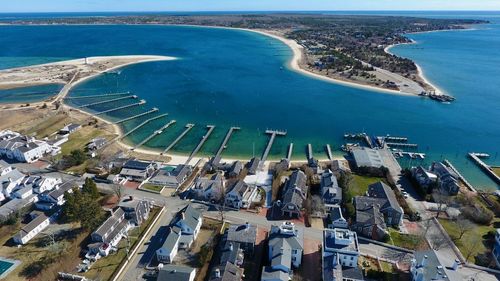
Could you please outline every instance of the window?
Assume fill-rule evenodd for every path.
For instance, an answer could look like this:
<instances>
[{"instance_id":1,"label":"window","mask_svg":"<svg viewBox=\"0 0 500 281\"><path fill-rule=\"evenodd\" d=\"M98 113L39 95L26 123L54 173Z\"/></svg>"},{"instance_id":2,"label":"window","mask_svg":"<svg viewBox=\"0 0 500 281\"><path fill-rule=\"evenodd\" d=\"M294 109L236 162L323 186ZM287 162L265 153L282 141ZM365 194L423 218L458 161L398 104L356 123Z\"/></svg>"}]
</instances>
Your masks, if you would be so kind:
<instances>
[{"instance_id":1,"label":"window","mask_svg":"<svg viewBox=\"0 0 500 281\"><path fill-rule=\"evenodd\" d=\"M351 256L351 261L355 259L353 258L355 257Z\"/></svg>"}]
</instances>

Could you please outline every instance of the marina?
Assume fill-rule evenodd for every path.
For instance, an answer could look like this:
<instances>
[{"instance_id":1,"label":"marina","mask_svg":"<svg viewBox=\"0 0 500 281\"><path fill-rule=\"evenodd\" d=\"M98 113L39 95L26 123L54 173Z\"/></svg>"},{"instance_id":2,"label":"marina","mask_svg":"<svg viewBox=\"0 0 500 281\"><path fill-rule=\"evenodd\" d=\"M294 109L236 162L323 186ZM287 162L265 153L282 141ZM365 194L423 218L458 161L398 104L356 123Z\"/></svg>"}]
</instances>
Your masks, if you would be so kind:
<instances>
[{"instance_id":1,"label":"marina","mask_svg":"<svg viewBox=\"0 0 500 281\"><path fill-rule=\"evenodd\" d=\"M76 97L68 96L64 97L65 100L84 99L89 98L95 98L110 97L126 95L128 95L131 93L129 92L122 92L120 93L101 94L96 95L92 95L74 96Z\"/></svg>"},{"instance_id":2,"label":"marina","mask_svg":"<svg viewBox=\"0 0 500 281\"><path fill-rule=\"evenodd\" d=\"M152 108L152 109L142 113L125 118L118 121L114 122L114 124L120 124L137 118L150 114L154 113L160 110L157 108Z\"/></svg>"},{"instance_id":3,"label":"marina","mask_svg":"<svg viewBox=\"0 0 500 281\"><path fill-rule=\"evenodd\" d=\"M142 141L130 149L133 150L134 150L140 147L155 137L163 133L163 131L175 123L176 123L176 120L171 120L163 126L157 130L156 130L150 135Z\"/></svg>"},{"instance_id":4,"label":"marina","mask_svg":"<svg viewBox=\"0 0 500 281\"><path fill-rule=\"evenodd\" d=\"M500 184L500 177L493 171L491 167L481 160L480 158L488 158L489 156L488 154L484 153L469 153L468 155L473 161L476 164L490 177L498 184Z\"/></svg>"},{"instance_id":5,"label":"marina","mask_svg":"<svg viewBox=\"0 0 500 281\"><path fill-rule=\"evenodd\" d=\"M127 96L121 97L107 100L96 102L91 103L77 106L76 108L82 108L89 107L102 104L114 102L126 99L136 99L139 97L136 95L129 95Z\"/></svg>"},{"instance_id":6,"label":"marina","mask_svg":"<svg viewBox=\"0 0 500 281\"><path fill-rule=\"evenodd\" d=\"M184 127L186 128L171 144L166 147L160 155L162 155L166 153L171 149L194 127L194 124L188 124Z\"/></svg>"},{"instance_id":7,"label":"marina","mask_svg":"<svg viewBox=\"0 0 500 281\"><path fill-rule=\"evenodd\" d=\"M208 130L207 132L202 138L199 143L191 153L185 163L185 165L188 165L191 161L193 157L197 154L203 145L211 134L215 128L215 126L213 125L207 125Z\"/></svg>"},{"instance_id":8,"label":"marina","mask_svg":"<svg viewBox=\"0 0 500 281\"><path fill-rule=\"evenodd\" d=\"M137 106L146 104L146 101L142 99L139 102L127 105L114 108L106 110L99 112L93 114L96 115L100 115L110 113L115 111L122 110L128 108Z\"/></svg>"}]
</instances>

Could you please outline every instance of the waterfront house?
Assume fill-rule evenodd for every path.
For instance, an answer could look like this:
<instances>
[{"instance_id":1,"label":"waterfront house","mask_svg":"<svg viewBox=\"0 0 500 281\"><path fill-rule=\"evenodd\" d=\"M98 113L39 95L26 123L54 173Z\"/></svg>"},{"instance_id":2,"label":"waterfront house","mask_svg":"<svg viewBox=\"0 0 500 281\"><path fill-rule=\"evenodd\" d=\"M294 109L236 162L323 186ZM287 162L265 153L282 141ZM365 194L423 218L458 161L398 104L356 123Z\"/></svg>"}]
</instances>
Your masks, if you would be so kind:
<instances>
[{"instance_id":1,"label":"waterfront house","mask_svg":"<svg viewBox=\"0 0 500 281\"><path fill-rule=\"evenodd\" d=\"M341 207L338 205L334 205L330 210L329 216L331 221L331 222L328 227L333 229L334 228L348 228L348 224L347 220L343 217L341 210Z\"/></svg>"},{"instance_id":2,"label":"waterfront house","mask_svg":"<svg viewBox=\"0 0 500 281\"><path fill-rule=\"evenodd\" d=\"M192 191L195 197L201 200L212 202L219 202L222 198L224 194L224 185L223 176L219 173L217 173L210 178L198 178L195 182L193 188L192 186Z\"/></svg>"},{"instance_id":3,"label":"waterfront house","mask_svg":"<svg viewBox=\"0 0 500 281\"><path fill-rule=\"evenodd\" d=\"M500 230L498 227L495 232L495 239L492 254L495 261L497 267L500 268Z\"/></svg>"},{"instance_id":4,"label":"waterfront house","mask_svg":"<svg viewBox=\"0 0 500 281\"><path fill-rule=\"evenodd\" d=\"M170 224L170 230L162 245L156 252L157 259L161 262L171 263L175 257L179 249L186 249L190 248L192 244L197 237L201 228L202 222L202 215L200 211L195 209L192 205L188 205L177 214Z\"/></svg>"},{"instance_id":5,"label":"waterfront house","mask_svg":"<svg viewBox=\"0 0 500 281\"><path fill-rule=\"evenodd\" d=\"M159 268L158 275L156 281L194 281L196 274L196 269L190 267L178 265L164 265Z\"/></svg>"},{"instance_id":6,"label":"waterfront house","mask_svg":"<svg viewBox=\"0 0 500 281\"><path fill-rule=\"evenodd\" d=\"M240 208L246 208L250 207L251 202L254 196L255 187L252 187L244 182L243 180L238 180L231 186L225 197L225 204L230 207L239 209Z\"/></svg>"},{"instance_id":7,"label":"waterfront house","mask_svg":"<svg viewBox=\"0 0 500 281\"><path fill-rule=\"evenodd\" d=\"M331 170L327 170L321 175L321 179L320 183L322 199L325 206L328 211L334 206L341 203L342 199L342 190L339 186L336 177Z\"/></svg>"},{"instance_id":8,"label":"waterfront house","mask_svg":"<svg viewBox=\"0 0 500 281\"><path fill-rule=\"evenodd\" d=\"M378 150L364 147L356 147L351 150L351 153L353 157L355 163L358 168L364 167L375 168L379 168L383 167L384 163L380 154Z\"/></svg>"},{"instance_id":9,"label":"waterfront house","mask_svg":"<svg viewBox=\"0 0 500 281\"><path fill-rule=\"evenodd\" d=\"M86 146L87 151L92 152L97 150L104 146L106 143L107 142L105 138L101 137L99 137L91 140Z\"/></svg>"},{"instance_id":10,"label":"waterfront house","mask_svg":"<svg viewBox=\"0 0 500 281\"><path fill-rule=\"evenodd\" d=\"M449 195L457 195L460 188L459 183L459 176L449 167L440 162L432 163L430 171L438 176L438 186L441 191Z\"/></svg>"},{"instance_id":11,"label":"waterfront house","mask_svg":"<svg viewBox=\"0 0 500 281\"><path fill-rule=\"evenodd\" d=\"M165 169L160 169L150 178L149 182L153 184L177 189L184 183L192 172L192 167L188 165L177 165L174 169L170 171Z\"/></svg>"},{"instance_id":12,"label":"waterfront house","mask_svg":"<svg viewBox=\"0 0 500 281\"><path fill-rule=\"evenodd\" d=\"M80 124L76 124L70 123L59 130L59 134L64 135L68 135L75 132L81 128L81 126Z\"/></svg>"},{"instance_id":13,"label":"waterfront house","mask_svg":"<svg viewBox=\"0 0 500 281\"><path fill-rule=\"evenodd\" d=\"M234 161L227 171L227 176L233 178L238 177L243 169L244 167L243 163L240 161Z\"/></svg>"},{"instance_id":14,"label":"waterfront house","mask_svg":"<svg viewBox=\"0 0 500 281\"><path fill-rule=\"evenodd\" d=\"M349 172L351 171L349 167L348 162L344 160L332 160L331 163L331 170L336 173Z\"/></svg>"},{"instance_id":15,"label":"waterfront house","mask_svg":"<svg viewBox=\"0 0 500 281\"><path fill-rule=\"evenodd\" d=\"M303 207L303 203L306 199L308 194L307 178L304 172L297 170L292 173L285 185L281 204L282 215L287 216L291 218L297 218L301 216L301 211Z\"/></svg>"},{"instance_id":16,"label":"waterfront house","mask_svg":"<svg viewBox=\"0 0 500 281\"><path fill-rule=\"evenodd\" d=\"M43 214L39 214L20 230L18 234L13 237L13 240L18 244L25 244L46 228L50 223L50 221L48 217Z\"/></svg>"},{"instance_id":17,"label":"waterfront house","mask_svg":"<svg viewBox=\"0 0 500 281\"><path fill-rule=\"evenodd\" d=\"M360 255L358 242L356 233L346 229L326 229L323 231L322 252L322 273L324 281L359 280L363 280L363 273L358 267L358 259Z\"/></svg>"},{"instance_id":18,"label":"waterfront house","mask_svg":"<svg viewBox=\"0 0 500 281\"><path fill-rule=\"evenodd\" d=\"M299 267L302 261L303 247L303 234L302 230L297 229L293 223L289 222L285 222L280 226L273 225L269 234L268 245L268 254L269 266L264 267L261 276L261 281L284 280L289 280L292 270Z\"/></svg>"},{"instance_id":19,"label":"waterfront house","mask_svg":"<svg viewBox=\"0 0 500 281\"><path fill-rule=\"evenodd\" d=\"M149 216L150 211L152 206L150 202L146 200L141 199L137 199L132 196L124 197L118 205L125 213L125 218L132 224L136 226L140 226Z\"/></svg>"},{"instance_id":20,"label":"waterfront house","mask_svg":"<svg viewBox=\"0 0 500 281\"><path fill-rule=\"evenodd\" d=\"M424 191L428 191L429 187L437 183L437 175L428 171L424 168L421 166L417 166L419 167L412 167L411 170L412 176L418 184Z\"/></svg>"},{"instance_id":21,"label":"waterfront house","mask_svg":"<svg viewBox=\"0 0 500 281\"><path fill-rule=\"evenodd\" d=\"M98 242L113 246L113 247L117 245L120 240L121 240L122 236L126 234L129 228L129 224L125 217L125 213L122 208L118 208L111 211L111 216L106 219L91 235L92 241L94 242Z\"/></svg>"},{"instance_id":22,"label":"waterfront house","mask_svg":"<svg viewBox=\"0 0 500 281\"><path fill-rule=\"evenodd\" d=\"M10 131L6 130L0 132L0 157L4 156L9 159L15 160L19 162L25 162L30 163L35 161L41 158L46 154L51 152L52 148L47 142L39 140Z\"/></svg>"},{"instance_id":23,"label":"waterfront house","mask_svg":"<svg viewBox=\"0 0 500 281\"><path fill-rule=\"evenodd\" d=\"M402 208L399 204L395 195L393 191L389 186L382 182L372 184L368 186L368 197L373 198L380 199L376 201L379 204L380 212L384 215L386 224L392 226L398 226L402 224L403 218L404 213Z\"/></svg>"},{"instance_id":24,"label":"waterfront house","mask_svg":"<svg viewBox=\"0 0 500 281\"><path fill-rule=\"evenodd\" d=\"M249 175L255 175L257 172L259 168L260 164L261 161L259 157L254 157L246 164L247 170Z\"/></svg>"},{"instance_id":25,"label":"waterfront house","mask_svg":"<svg viewBox=\"0 0 500 281\"><path fill-rule=\"evenodd\" d=\"M132 181L140 181L144 180L152 175L156 169L156 164L151 162L141 161L133 159L127 161L124 163L120 172L120 176Z\"/></svg>"}]
</instances>

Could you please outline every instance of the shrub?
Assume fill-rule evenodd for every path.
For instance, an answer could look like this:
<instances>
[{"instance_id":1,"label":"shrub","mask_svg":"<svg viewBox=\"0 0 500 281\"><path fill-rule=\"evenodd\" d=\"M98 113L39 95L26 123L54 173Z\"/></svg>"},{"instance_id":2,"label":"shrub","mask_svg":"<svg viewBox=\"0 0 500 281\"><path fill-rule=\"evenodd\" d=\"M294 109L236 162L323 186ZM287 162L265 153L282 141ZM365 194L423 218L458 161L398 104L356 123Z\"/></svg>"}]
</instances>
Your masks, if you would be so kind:
<instances>
[{"instance_id":1,"label":"shrub","mask_svg":"<svg viewBox=\"0 0 500 281\"><path fill-rule=\"evenodd\" d=\"M494 217L494 213L489 210L481 206L475 205L473 206L464 207L462 210L463 215L470 220L478 224L487 225L489 225L493 219Z\"/></svg>"}]
</instances>

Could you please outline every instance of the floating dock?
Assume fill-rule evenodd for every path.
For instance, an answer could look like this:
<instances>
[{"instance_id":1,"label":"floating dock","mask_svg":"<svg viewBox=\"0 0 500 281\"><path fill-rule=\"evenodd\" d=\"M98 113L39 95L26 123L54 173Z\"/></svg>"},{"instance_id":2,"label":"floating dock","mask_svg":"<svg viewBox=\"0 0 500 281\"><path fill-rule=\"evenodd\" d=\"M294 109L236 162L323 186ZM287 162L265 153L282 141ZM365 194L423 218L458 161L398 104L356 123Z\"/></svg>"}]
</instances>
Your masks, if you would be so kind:
<instances>
[{"instance_id":1,"label":"floating dock","mask_svg":"<svg viewBox=\"0 0 500 281\"><path fill-rule=\"evenodd\" d=\"M141 113L130 117L125 118L121 120L114 122L114 124L119 124L128 121L144 116L158 111L160 109L156 108L152 108L152 109L146 112ZM165 115L161 115L159 116L163 116ZM166 115L168 115L167 113Z\"/></svg>"},{"instance_id":2,"label":"floating dock","mask_svg":"<svg viewBox=\"0 0 500 281\"><path fill-rule=\"evenodd\" d=\"M227 146L227 144L231 136L235 130L239 130L242 128L238 127L231 127L228 131L220 146L213 159L214 159L213 163L211 164L215 165L219 164L221 158L220 157L223 151Z\"/></svg>"},{"instance_id":3,"label":"floating dock","mask_svg":"<svg viewBox=\"0 0 500 281\"><path fill-rule=\"evenodd\" d=\"M164 150L160 155L162 155L166 153L172 148L194 127L194 124L187 124L185 127L186 129Z\"/></svg>"},{"instance_id":4,"label":"floating dock","mask_svg":"<svg viewBox=\"0 0 500 281\"><path fill-rule=\"evenodd\" d=\"M330 144L328 144L326 145L326 149L327 155L329 160L331 161L333 160L333 156Z\"/></svg>"},{"instance_id":5,"label":"floating dock","mask_svg":"<svg viewBox=\"0 0 500 281\"><path fill-rule=\"evenodd\" d=\"M286 160L287 159L289 161L290 161L292 156L293 150L293 148L294 144L292 143L290 143L288 147L287 156Z\"/></svg>"},{"instance_id":6,"label":"floating dock","mask_svg":"<svg viewBox=\"0 0 500 281\"><path fill-rule=\"evenodd\" d=\"M489 155L485 153L469 153L468 155L482 170L486 172L486 174L490 177L498 184L500 184L500 177L492 170L490 166L483 162L480 158L481 157L489 157Z\"/></svg>"},{"instance_id":7,"label":"floating dock","mask_svg":"<svg viewBox=\"0 0 500 281\"><path fill-rule=\"evenodd\" d=\"M185 163L187 166L192 159L198 152L211 134L215 128L215 126L213 125L207 125L208 130L207 132L202 138L199 143L192 152L188 158Z\"/></svg>"},{"instance_id":8,"label":"floating dock","mask_svg":"<svg viewBox=\"0 0 500 281\"><path fill-rule=\"evenodd\" d=\"M390 147L396 147L413 148L417 148L418 146L418 144L404 143L391 143L387 142L386 145Z\"/></svg>"},{"instance_id":9,"label":"floating dock","mask_svg":"<svg viewBox=\"0 0 500 281\"><path fill-rule=\"evenodd\" d=\"M73 97L66 97L63 99L80 99L91 98L106 97L117 96L126 95L130 95L130 92L123 92L121 93L112 93L108 94L92 95L88 95Z\"/></svg>"},{"instance_id":10,"label":"floating dock","mask_svg":"<svg viewBox=\"0 0 500 281\"><path fill-rule=\"evenodd\" d=\"M386 141L397 142L407 142L408 140L409 139L405 137L389 136L385 136L387 137L383 137Z\"/></svg>"},{"instance_id":11,"label":"floating dock","mask_svg":"<svg viewBox=\"0 0 500 281\"><path fill-rule=\"evenodd\" d=\"M127 96L116 98L111 99L97 102L82 105L75 107L77 108L81 108L93 106L103 104L117 101L127 99L136 99L139 97L135 95L129 95Z\"/></svg>"},{"instance_id":12,"label":"floating dock","mask_svg":"<svg viewBox=\"0 0 500 281\"><path fill-rule=\"evenodd\" d=\"M166 129L176 122L176 120L171 120L166 124L157 130L156 130L150 135L138 144L134 146L131 150L134 150L143 145L158 135L162 134L165 129Z\"/></svg>"},{"instance_id":13,"label":"floating dock","mask_svg":"<svg viewBox=\"0 0 500 281\"><path fill-rule=\"evenodd\" d=\"M140 100L139 102L119 107L106 110L99 112L93 114L96 115L100 115L116 111L132 107L141 105L146 104L146 101L144 100Z\"/></svg>"},{"instance_id":14,"label":"floating dock","mask_svg":"<svg viewBox=\"0 0 500 281\"><path fill-rule=\"evenodd\" d=\"M127 132L119 138L120 140L126 137L134 132L143 126L152 121L167 116L168 114L166 113L146 120L140 124L129 131Z\"/></svg>"},{"instance_id":15,"label":"floating dock","mask_svg":"<svg viewBox=\"0 0 500 281\"><path fill-rule=\"evenodd\" d=\"M274 130L266 130L265 133L270 135L270 138L262 156L260 164L260 166L264 165L274 141L277 135L278 136L284 136L287 134L286 131Z\"/></svg>"}]
</instances>

